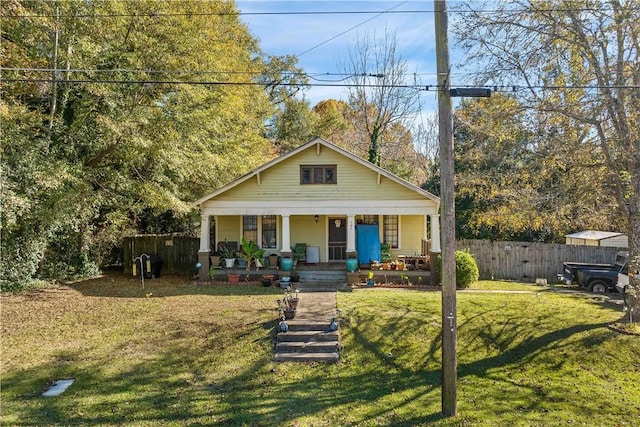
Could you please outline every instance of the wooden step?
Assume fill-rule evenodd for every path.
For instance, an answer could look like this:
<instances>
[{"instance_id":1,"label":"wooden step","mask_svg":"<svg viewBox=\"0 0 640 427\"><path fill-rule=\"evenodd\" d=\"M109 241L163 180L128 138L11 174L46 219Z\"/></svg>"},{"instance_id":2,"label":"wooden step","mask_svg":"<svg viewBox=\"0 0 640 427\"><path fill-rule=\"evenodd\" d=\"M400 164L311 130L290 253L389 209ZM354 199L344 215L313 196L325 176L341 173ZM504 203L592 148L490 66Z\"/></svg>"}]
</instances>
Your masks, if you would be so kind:
<instances>
[{"instance_id":1,"label":"wooden step","mask_svg":"<svg viewBox=\"0 0 640 427\"><path fill-rule=\"evenodd\" d=\"M304 319L298 320L288 320L287 324L289 328L289 331L328 331L329 329L330 321L325 321L303 320Z\"/></svg>"},{"instance_id":2,"label":"wooden step","mask_svg":"<svg viewBox=\"0 0 640 427\"><path fill-rule=\"evenodd\" d=\"M276 353L275 357L275 361L280 362L285 362L289 361L294 362L317 362L334 363L339 360L339 355L337 352L325 353L299 353L295 352L293 353Z\"/></svg>"},{"instance_id":3,"label":"wooden step","mask_svg":"<svg viewBox=\"0 0 640 427\"><path fill-rule=\"evenodd\" d=\"M334 353L339 351L339 345L338 341L308 342L288 342L284 341L276 344L276 353Z\"/></svg>"},{"instance_id":4,"label":"wooden step","mask_svg":"<svg viewBox=\"0 0 640 427\"><path fill-rule=\"evenodd\" d=\"M338 331L325 332L321 331L289 331L287 332L282 332L278 333L277 338L277 342L309 342L314 341L318 342L327 341L339 341L339 335Z\"/></svg>"}]
</instances>

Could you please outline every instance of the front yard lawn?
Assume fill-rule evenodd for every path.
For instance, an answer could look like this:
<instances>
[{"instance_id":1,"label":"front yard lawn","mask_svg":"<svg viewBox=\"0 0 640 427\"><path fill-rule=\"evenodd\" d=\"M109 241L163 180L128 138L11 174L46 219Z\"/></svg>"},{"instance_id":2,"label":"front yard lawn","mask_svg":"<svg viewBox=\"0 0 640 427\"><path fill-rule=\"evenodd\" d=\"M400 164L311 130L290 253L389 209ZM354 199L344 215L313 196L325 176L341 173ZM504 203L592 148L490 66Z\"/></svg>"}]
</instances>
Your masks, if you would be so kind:
<instances>
[{"instance_id":1,"label":"front yard lawn","mask_svg":"<svg viewBox=\"0 0 640 427\"><path fill-rule=\"evenodd\" d=\"M174 277L148 280L144 292L137 280L119 276L107 276L74 284L0 296L2 312L1 425L301 425L487 426L572 425L634 426L640 418L640 337L611 332L606 325L623 317L620 309L593 298L543 291L527 293L458 293L458 417L443 419L440 414L440 292L365 289L337 294L341 311L341 359L336 365L273 363L273 350L276 300L282 294L275 288L240 286L196 286L186 278ZM75 378L75 382L62 396L46 398L40 395L53 380Z\"/></svg>"}]
</instances>

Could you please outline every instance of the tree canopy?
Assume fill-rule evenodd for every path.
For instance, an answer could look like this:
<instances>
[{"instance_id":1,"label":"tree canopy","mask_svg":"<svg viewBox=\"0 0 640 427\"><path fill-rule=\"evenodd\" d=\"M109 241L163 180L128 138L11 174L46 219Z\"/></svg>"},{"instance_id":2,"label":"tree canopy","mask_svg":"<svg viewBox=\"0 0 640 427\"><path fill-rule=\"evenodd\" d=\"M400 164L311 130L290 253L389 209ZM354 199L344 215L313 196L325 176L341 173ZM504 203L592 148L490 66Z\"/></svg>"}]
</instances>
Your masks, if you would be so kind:
<instances>
[{"instance_id":1,"label":"tree canopy","mask_svg":"<svg viewBox=\"0 0 640 427\"><path fill-rule=\"evenodd\" d=\"M2 283L5 287L31 279L37 271L66 272L70 268L80 275L102 261L103 249L113 245L126 230L135 230L139 215L163 214L170 209L177 216L189 214L188 202L202 195L203 188L216 188L252 168L272 153L264 124L274 111L267 92L259 85L243 84L264 74L266 67L256 41L240 21L232 2L87 1L51 2L13 0L2 3L2 53L4 70L0 114L2 125L2 231Z\"/></svg>"},{"instance_id":2,"label":"tree canopy","mask_svg":"<svg viewBox=\"0 0 640 427\"><path fill-rule=\"evenodd\" d=\"M503 86L513 85L521 88L516 95L521 104L542 118L537 121L545 123L549 138L546 157L557 160L559 168L584 174L582 178L594 187L588 193L592 198L592 205L604 217L614 211L615 219L607 224L626 227L629 237L631 283L635 294L640 296L640 212L640 65L638 58L640 48L640 4L633 0L556 0L538 1L516 0L505 3L490 3L491 14L482 12L483 5L471 3L464 6L465 10L454 28L458 38L469 52L467 63L472 64L480 84ZM571 163L563 158L580 155L580 163ZM605 197L598 194L599 190L606 191ZM638 297L635 310L640 311ZM612 206L607 197L616 201ZM581 156L590 150L591 156Z\"/></svg>"}]
</instances>

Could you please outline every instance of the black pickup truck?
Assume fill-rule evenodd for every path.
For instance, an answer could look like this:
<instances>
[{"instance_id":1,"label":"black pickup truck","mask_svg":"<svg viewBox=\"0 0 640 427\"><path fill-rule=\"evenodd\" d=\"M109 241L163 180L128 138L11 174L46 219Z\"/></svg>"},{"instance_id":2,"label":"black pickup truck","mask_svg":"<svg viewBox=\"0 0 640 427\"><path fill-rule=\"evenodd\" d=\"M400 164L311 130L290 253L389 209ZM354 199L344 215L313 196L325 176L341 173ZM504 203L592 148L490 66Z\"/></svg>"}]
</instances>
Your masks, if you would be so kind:
<instances>
[{"instance_id":1,"label":"black pickup truck","mask_svg":"<svg viewBox=\"0 0 640 427\"><path fill-rule=\"evenodd\" d=\"M628 253L621 252L616 255L615 263L611 264L595 264L572 262L563 262L563 268L564 272L558 275L559 279L566 284L576 284L595 293L604 293L614 290L617 282L617 275L626 265L628 261Z\"/></svg>"}]
</instances>

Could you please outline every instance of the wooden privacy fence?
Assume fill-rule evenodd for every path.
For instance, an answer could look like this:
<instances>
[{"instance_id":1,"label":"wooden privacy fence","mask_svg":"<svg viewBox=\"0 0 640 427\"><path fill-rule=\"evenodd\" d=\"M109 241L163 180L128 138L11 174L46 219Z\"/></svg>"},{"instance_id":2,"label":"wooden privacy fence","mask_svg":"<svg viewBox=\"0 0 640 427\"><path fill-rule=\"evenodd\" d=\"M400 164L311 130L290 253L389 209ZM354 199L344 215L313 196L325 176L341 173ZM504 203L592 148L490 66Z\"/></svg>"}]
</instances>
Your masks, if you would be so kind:
<instances>
[{"instance_id":1,"label":"wooden privacy fence","mask_svg":"<svg viewBox=\"0 0 640 427\"><path fill-rule=\"evenodd\" d=\"M469 240L457 240L456 247L461 250L469 249L477 261L481 279L497 279L533 282L538 278L544 278L551 282L556 282L558 273L563 271L562 262L569 261L606 264L614 262L616 253L623 249L618 248L507 241ZM195 237L176 235L140 235L124 238L124 274L132 274L132 259L144 253L159 255L163 260L162 274L195 274L195 265L198 261L199 239Z\"/></svg>"},{"instance_id":2,"label":"wooden privacy fence","mask_svg":"<svg viewBox=\"0 0 640 427\"><path fill-rule=\"evenodd\" d=\"M134 258L144 254L157 254L162 260L162 267L161 274L191 274L195 272L195 266L198 261L199 239L194 237L166 234L168 235L142 235L127 237L124 240L124 270L125 274L132 274L132 262Z\"/></svg>"},{"instance_id":3,"label":"wooden privacy fence","mask_svg":"<svg viewBox=\"0 0 640 427\"><path fill-rule=\"evenodd\" d=\"M556 282L558 274L563 272L563 262L568 261L609 264L614 262L616 253L624 249L608 247L581 246L573 245L523 242L477 240L457 240L456 247L460 250L469 249L477 262L481 279L497 279L533 282L538 278L545 278L551 283Z\"/></svg>"}]
</instances>

